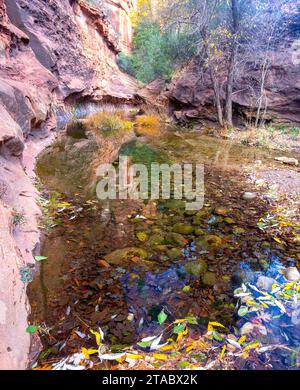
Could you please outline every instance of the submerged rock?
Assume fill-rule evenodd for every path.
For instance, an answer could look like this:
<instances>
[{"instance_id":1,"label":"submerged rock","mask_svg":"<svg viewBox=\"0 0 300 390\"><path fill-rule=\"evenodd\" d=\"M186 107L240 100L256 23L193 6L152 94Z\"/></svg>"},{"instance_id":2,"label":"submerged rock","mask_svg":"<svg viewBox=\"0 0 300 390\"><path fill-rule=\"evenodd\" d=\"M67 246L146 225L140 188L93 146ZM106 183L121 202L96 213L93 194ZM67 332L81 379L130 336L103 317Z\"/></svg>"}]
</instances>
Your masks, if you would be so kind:
<instances>
[{"instance_id":1,"label":"submerged rock","mask_svg":"<svg viewBox=\"0 0 300 390\"><path fill-rule=\"evenodd\" d=\"M187 245L188 241L183 235L173 232L172 232L168 234L167 239L171 241L175 244L176 244L181 247L183 247Z\"/></svg>"},{"instance_id":2,"label":"submerged rock","mask_svg":"<svg viewBox=\"0 0 300 390\"><path fill-rule=\"evenodd\" d=\"M185 266L185 269L187 273L196 277L199 278L207 271L208 267L205 261L201 259L199 259L199 260L187 263Z\"/></svg>"},{"instance_id":3,"label":"submerged rock","mask_svg":"<svg viewBox=\"0 0 300 390\"><path fill-rule=\"evenodd\" d=\"M101 259L97 261L97 265L102 268L110 268L110 264L108 264L108 262L102 259Z\"/></svg>"},{"instance_id":4,"label":"submerged rock","mask_svg":"<svg viewBox=\"0 0 300 390\"><path fill-rule=\"evenodd\" d=\"M205 234L204 230L200 229L195 228L197 229L194 230L194 234L197 236L201 236L205 235Z\"/></svg>"},{"instance_id":5,"label":"submerged rock","mask_svg":"<svg viewBox=\"0 0 300 390\"><path fill-rule=\"evenodd\" d=\"M136 235L139 241L144 242L146 242L148 239L148 234L145 232L138 232Z\"/></svg>"},{"instance_id":6,"label":"submerged rock","mask_svg":"<svg viewBox=\"0 0 300 390\"><path fill-rule=\"evenodd\" d=\"M164 236L163 235L158 233L159 234L156 234L152 235L149 239L149 244L151 247L155 247L163 244L164 240Z\"/></svg>"},{"instance_id":7,"label":"submerged rock","mask_svg":"<svg viewBox=\"0 0 300 390\"><path fill-rule=\"evenodd\" d=\"M254 278L254 272L249 269L239 269L234 272L231 277L231 283L234 288L238 288L239 287L244 283L251 282L249 283L253 282Z\"/></svg>"},{"instance_id":8,"label":"submerged rock","mask_svg":"<svg viewBox=\"0 0 300 390\"><path fill-rule=\"evenodd\" d=\"M227 216L229 212L228 211L226 208L221 207L217 207L215 210L215 214L219 216Z\"/></svg>"},{"instance_id":9,"label":"submerged rock","mask_svg":"<svg viewBox=\"0 0 300 390\"><path fill-rule=\"evenodd\" d=\"M196 246L197 246L197 250L201 251L202 250L216 250L221 247L223 243L222 238L218 237L220 236L212 235L208 235L204 237L197 239Z\"/></svg>"},{"instance_id":10,"label":"submerged rock","mask_svg":"<svg viewBox=\"0 0 300 390\"><path fill-rule=\"evenodd\" d=\"M118 265L123 264L126 260L130 260L133 258L137 258L137 257L143 260L148 258L148 252L141 248L133 247L127 247L129 248L118 249L106 256L105 257L105 261L111 265Z\"/></svg>"},{"instance_id":11,"label":"submerged rock","mask_svg":"<svg viewBox=\"0 0 300 390\"><path fill-rule=\"evenodd\" d=\"M272 291L272 286L277 282L272 278L264 276L260 276L257 281L257 287L265 291Z\"/></svg>"},{"instance_id":12,"label":"submerged rock","mask_svg":"<svg viewBox=\"0 0 300 390\"><path fill-rule=\"evenodd\" d=\"M200 210L202 211L198 211L196 215L193 217L192 224L196 226L202 225L203 223L203 221L206 216L206 211L204 210Z\"/></svg>"},{"instance_id":13,"label":"submerged rock","mask_svg":"<svg viewBox=\"0 0 300 390\"><path fill-rule=\"evenodd\" d=\"M298 282L300 279L300 274L297 268L295 267L290 267L285 270L284 271L284 275L287 280L293 282Z\"/></svg>"},{"instance_id":14,"label":"submerged rock","mask_svg":"<svg viewBox=\"0 0 300 390\"><path fill-rule=\"evenodd\" d=\"M180 224L176 224L173 228L173 232L184 235L189 235L194 233L194 227L189 225Z\"/></svg>"},{"instance_id":15,"label":"submerged rock","mask_svg":"<svg viewBox=\"0 0 300 390\"><path fill-rule=\"evenodd\" d=\"M173 248L167 251L167 253L168 257L172 260L176 260L177 259L182 255L182 251L180 249L176 248Z\"/></svg>"},{"instance_id":16,"label":"submerged rock","mask_svg":"<svg viewBox=\"0 0 300 390\"><path fill-rule=\"evenodd\" d=\"M216 274L212 272L206 272L202 277L202 281L204 285L208 286L213 287L217 282Z\"/></svg>"}]
</instances>

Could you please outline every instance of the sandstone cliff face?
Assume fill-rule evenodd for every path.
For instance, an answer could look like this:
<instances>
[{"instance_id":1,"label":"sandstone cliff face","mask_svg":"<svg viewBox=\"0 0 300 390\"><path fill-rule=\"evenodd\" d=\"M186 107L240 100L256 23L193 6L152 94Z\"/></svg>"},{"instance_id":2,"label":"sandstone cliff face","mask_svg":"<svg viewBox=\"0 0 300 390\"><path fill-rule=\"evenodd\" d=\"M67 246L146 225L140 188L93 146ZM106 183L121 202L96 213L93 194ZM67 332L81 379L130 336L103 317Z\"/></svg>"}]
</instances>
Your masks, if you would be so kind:
<instances>
[{"instance_id":1,"label":"sandstone cliff face","mask_svg":"<svg viewBox=\"0 0 300 390\"><path fill-rule=\"evenodd\" d=\"M271 54L271 66L268 73L265 87L265 91L267 99L267 109L266 120L278 122L288 122L296 125L300 125L300 80L299 76L300 72L300 60L296 60L299 55L299 48L294 40L287 45L280 47ZM188 120L199 120L217 122L216 111L214 104L214 94L211 81L209 74L200 67L193 63L186 70L183 75L173 82L168 93L171 103L171 107L176 118L183 121ZM247 63L246 67L236 79L233 98L234 106L235 118L241 117L248 119L255 115L257 109L261 75L261 71L257 67L254 60ZM225 92L223 89L221 98L225 99Z\"/></svg>"},{"instance_id":2,"label":"sandstone cliff face","mask_svg":"<svg viewBox=\"0 0 300 390\"><path fill-rule=\"evenodd\" d=\"M76 1L62 0L54 0L50 1L42 0L10 0L7 4L7 12L11 22L26 34L29 39L28 45L41 65L58 79L58 86L55 90L59 97L65 98L71 95L99 99L106 95L122 99L131 99L134 95L136 86L133 80L120 72L115 63L115 56L122 48L118 33L104 12L95 7L91 7L88 2L81 0Z\"/></svg>"},{"instance_id":3,"label":"sandstone cliff face","mask_svg":"<svg viewBox=\"0 0 300 390\"><path fill-rule=\"evenodd\" d=\"M39 235L38 222L40 211L36 203L37 193L33 185L35 156L50 142L49 131L56 127L55 108L74 103L79 100L130 102L136 102L137 85L134 80L120 72L116 64L116 55L121 50L130 50L131 42L131 27L126 25L129 21L129 15L134 2L128 1L104 1L117 16L117 20L111 20L107 14L108 6L103 8L89 5L94 1L72 0L0 0L0 255L0 369L25 369L30 345L30 337L26 332L27 316L26 283L21 280L20 271L24 269L31 270L35 263L33 253L38 254ZM13 224L16 215L22 217L22 223Z\"/></svg>"},{"instance_id":4,"label":"sandstone cliff face","mask_svg":"<svg viewBox=\"0 0 300 390\"><path fill-rule=\"evenodd\" d=\"M129 53L131 50L131 45L133 36L133 32L131 24L130 15L132 11L136 6L136 0L125 0L121 1L115 0L105 0L105 2L108 12L109 17L115 30L119 36L119 43L121 52Z\"/></svg>"}]
</instances>

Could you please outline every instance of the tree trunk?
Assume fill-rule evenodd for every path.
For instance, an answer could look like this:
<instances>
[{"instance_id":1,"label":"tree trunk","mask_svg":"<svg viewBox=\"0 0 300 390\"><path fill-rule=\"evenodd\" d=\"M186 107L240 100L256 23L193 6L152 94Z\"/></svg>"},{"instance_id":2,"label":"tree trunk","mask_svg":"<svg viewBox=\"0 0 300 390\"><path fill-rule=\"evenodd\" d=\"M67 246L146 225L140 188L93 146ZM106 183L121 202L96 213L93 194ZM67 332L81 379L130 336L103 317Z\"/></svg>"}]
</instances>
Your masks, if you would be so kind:
<instances>
[{"instance_id":1,"label":"tree trunk","mask_svg":"<svg viewBox=\"0 0 300 390\"><path fill-rule=\"evenodd\" d=\"M226 93L226 103L225 110L226 122L227 126L233 126L232 100L233 87L234 79L234 74L237 54L238 44L239 15L238 4L238 0L231 0L232 24L232 43L231 52L228 70L227 84Z\"/></svg>"},{"instance_id":2,"label":"tree trunk","mask_svg":"<svg viewBox=\"0 0 300 390\"><path fill-rule=\"evenodd\" d=\"M265 94L264 92L265 88L265 82L268 70L267 62L267 58L263 64L262 75L260 90L260 94L258 106L257 110L255 123L255 127L258 127L260 122L260 116L263 105L263 101ZM266 102L265 103L266 105Z\"/></svg>"},{"instance_id":3,"label":"tree trunk","mask_svg":"<svg viewBox=\"0 0 300 390\"><path fill-rule=\"evenodd\" d=\"M221 126L224 126L223 112L222 108L220 92L220 87L215 74L215 70L213 69L213 65L211 65L210 68L210 72L213 85L214 92L215 96L217 112L218 117L218 121Z\"/></svg>"}]
</instances>

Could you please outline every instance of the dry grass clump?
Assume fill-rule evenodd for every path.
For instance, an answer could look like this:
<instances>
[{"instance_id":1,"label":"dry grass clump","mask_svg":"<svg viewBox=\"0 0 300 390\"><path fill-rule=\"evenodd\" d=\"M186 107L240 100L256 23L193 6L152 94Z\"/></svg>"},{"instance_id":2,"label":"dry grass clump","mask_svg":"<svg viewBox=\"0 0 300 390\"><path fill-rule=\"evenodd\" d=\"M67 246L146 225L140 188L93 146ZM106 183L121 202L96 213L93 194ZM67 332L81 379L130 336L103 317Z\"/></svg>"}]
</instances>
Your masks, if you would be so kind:
<instances>
[{"instance_id":1,"label":"dry grass clump","mask_svg":"<svg viewBox=\"0 0 300 390\"><path fill-rule=\"evenodd\" d=\"M263 147L276 150L295 150L299 149L300 133L300 129L296 127L292 127L283 125L277 125L272 126L266 126L258 128L253 127L249 127L244 130L235 129L235 128L222 129L216 134L220 137L233 140L245 145Z\"/></svg>"},{"instance_id":2,"label":"dry grass clump","mask_svg":"<svg viewBox=\"0 0 300 390\"><path fill-rule=\"evenodd\" d=\"M93 130L99 131L104 136L114 136L121 132L129 132L133 130L133 123L125 118L123 114L118 112L111 113L107 112L100 112L93 115L88 119L87 123L89 127Z\"/></svg>"},{"instance_id":3,"label":"dry grass clump","mask_svg":"<svg viewBox=\"0 0 300 390\"><path fill-rule=\"evenodd\" d=\"M160 119L158 115L154 114L150 114L148 115L137 116L135 123L136 123L136 131L137 135L144 136L142 135L148 136L152 136L157 135L160 129Z\"/></svg>"}]
</instances>

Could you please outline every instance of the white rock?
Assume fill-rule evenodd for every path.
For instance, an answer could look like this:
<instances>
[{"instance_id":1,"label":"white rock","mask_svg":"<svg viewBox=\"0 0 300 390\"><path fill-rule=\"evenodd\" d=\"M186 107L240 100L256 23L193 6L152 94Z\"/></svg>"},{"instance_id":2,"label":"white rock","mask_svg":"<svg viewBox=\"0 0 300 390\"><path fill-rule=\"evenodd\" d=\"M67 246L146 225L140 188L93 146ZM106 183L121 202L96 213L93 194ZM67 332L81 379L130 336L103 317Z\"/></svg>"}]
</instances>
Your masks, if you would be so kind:
<instances>
[{"instance_id":1,"label":"white rock","mask_svg":"<svg viewBox=\"0 0 300 390\"><path fill-rule=\"evenodd\" d=\"M248 322L244 324L240 330L240 332L241 336L245 336L251 334L255 331L259 333L264 336L267 335L267 330L265 326L264 325L254 324L250 322Z\"/></svg>"},{"instance_id":2,"label":"white rock","mask_svg":"<svg viewBox=\"0 0 300 390\"><path fill-rule=\"evenodd\" d=\"M245 200L253 200L257 197L257 193L247 192L245 192L242 197Z\"/></svg>"},{"instance_id":3,"label":"white rock","mask_svg":"<svg viewBox=\"0 0 300 390\"><path fill-rule=\"evenodd\" d=\"M290 267L283 271L285 278L289 281L294 282L298 282L300 279L300 274L297 268L295 267Z\"/></svg>"},{"instance_id":4,"label":"white rock","mask_svg":"<svg viewBox=\"0 0 300 390\"><path fill-rule=\"evenodd\" d=\"M257 287L265 291L271 291L272 289L273 284L274 284L277 282L272 278L264 276L260 276L257 281Z\"/></svg>"},{"instance_id":5,"label":"white rock","mask_svg":"<svg viewBox=\"0 0 300 390\"><path fill-rule=\"evenodd\" d=\"M130 323L131 322L134 320L134 314L133 313L129 313L127 319Z\"/></svg>"},{"instance_id":6,"label":"white rock","mask_svg":"<svg viewBox=\"0 0 300 390\"><path fill-rule=\"evenodd\" d=\"M298 160L294 158L282 157L278 157L276 158L275 159L275 160L281 162L285 164L297 166L299 165L299 161Z\"/></svg>"}]
</instances>

